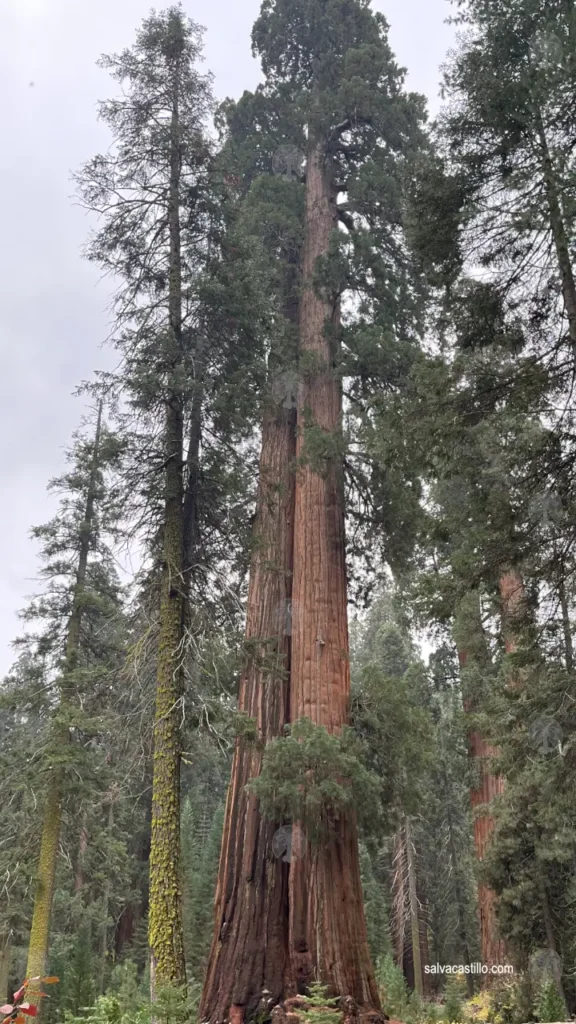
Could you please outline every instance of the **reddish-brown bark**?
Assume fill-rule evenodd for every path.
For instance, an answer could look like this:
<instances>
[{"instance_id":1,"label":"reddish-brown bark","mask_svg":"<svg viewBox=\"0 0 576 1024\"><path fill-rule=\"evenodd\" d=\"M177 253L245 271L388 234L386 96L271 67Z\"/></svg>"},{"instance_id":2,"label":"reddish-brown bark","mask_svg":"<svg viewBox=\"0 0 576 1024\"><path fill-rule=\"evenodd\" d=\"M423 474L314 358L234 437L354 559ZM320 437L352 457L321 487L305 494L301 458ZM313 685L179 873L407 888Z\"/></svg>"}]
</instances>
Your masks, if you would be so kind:
<instances>
[{"instance_id":1,"label":"reddish-brown bark","mask_svg":"<svg viewBox=\"0 0 576 1024\"><path fill-rule=\"evenodd\" d=\"M476 730L469 733L469 753L475 772L476 785L471 789L470 797L474 816L474 842L476 858L480 864L483 860L494 828L494 819L490 809L492 800L503 792L503 779L493 774L491 767L492 759L499 755L499 750L488 742ZM479 594L470 593L461 607L462 619L456 631L456 638L461 670L466 669L474 659L486 657L486 649L480 611ZM478 907L479 911L481 956L482 962L489 965L503 962L505 958L505 947L498 935L495 909L497 900L494 893L484 882L478 885ZM474 696L465 694L465 704L468 711L474 710ZM483 982L488 983L491 975L484 975Z\"/></svg>"},{"instance_id":2,"label":"reddish-brown bark","mask_svg":"<svg viewBox=\"0 0 576 1024\"><path fill-rule=\"evenodd\" d=\"M502 794L504 787L504 779L492 773L490 766L492 759L499 755L499 749L491 745L476 731L469 736L470 756L477 770L477 785L471 792L471 803L474 813L474 841L476 857L479 862L483 862L494 828L494 818L490 811L490 807L494 798ZM478 902L480 922L481 954L482 962L489 965L505 962L505 945L498 935L496 915L496 898L494 892L484 882L478 885Z\"/></svg>"},{"instance_id":3,"label":"reddish-brown bark","mask_svg":"<svg viewBox=\"0 0 576 1024\"><path fill-rule=\"evenodd\" d=\"M493 759L501 752L475 731L469 737L471 758L477 769L477 785L471 792L471 803L475 812L474 825L474 840L476 856L479 862L483 860L494 829L494 818L489 809L494 799L504 792L504 779L493 774L490 766ZM519 631L525 616L525 588L522 576L516 568L509 568L501 573L499 581L502 615L502 629L506 653L511 655L517 651L519 643ZM506 945L498 936L496 917L496 896L486 884L479 884L478 895L480 921L482 961L487 964L501 963L506 960ZM468 651L461 643L458 648L461 667L465 668L468 662ZM507 681L507 686L516 686L520 683L512 671ZM478 609L477 629L481 630L482 626ZM490 976L484 976L485 985L490 983Z\"/></svg>"},{"instance_id":4,"label":"reddish-brown bark","mask_svg":"<svg viewBox=\"0 0 576 1024\"><path fill-rule=\"evenodd\" d=\"M514 654L518 650L520 638L519 634L526 617L526 591L522 576L516 568L512 568L502 573L499 584L502 608L502 631L507 654ZM511 676L508 681L508 685L518 685L517 680Z\"/></svg>"},{"instance_id":5,"label":"reddish-brown bark","mask_svg":"<svg viewBox=\"0 0 576 1024\"><path fill-rule=\"evenodd\" d=\"M200 1019L215 1023L228 1020L238 1024L246 1017L269 1008L284 997L289 986L288 927L288 864L273 853L272 842L277 826L262 817L255 797L246 793L246 784L261 772L262 749L239 738L236 746L227 803L215 904L215 930L200 1010ZM282 734L289 715L290 640L287 615L292 589L294 502L294 466L296 443L295 410L273 409L266 414L263 430L258 505L248 603L246 665L240 685L239 709L256 720L261 745Z\"/></svg>"},{"instance_id":6,"label":"reddish-brown bark","mask_svg":"<svg viewBox=\"0 0 576 1024\"><path fill-rule=\"evenodd\" d=\"M339 323L339 298L321 297L313 282L319 259L328 252L331 233L337 225L336 192L331 183L331 171L323 143L310 142L307 161L306 218L300 327L300 348L306 375L299 394L295 525L291 694L291 722L306 717L336 734L349 720L350 678L345 555L343 461L334 446L341 432L342 392L335 374L336 341L332 333ZM292 860L290 875L290 953L300 992L314 976L327 984L335 994L352 997L363 1011L379 1009L379 999L369 955L360 879L356 822L353 815L341 815L331 836L320 844L309 844L304 858Z\"/></svg>"}]
</instances>

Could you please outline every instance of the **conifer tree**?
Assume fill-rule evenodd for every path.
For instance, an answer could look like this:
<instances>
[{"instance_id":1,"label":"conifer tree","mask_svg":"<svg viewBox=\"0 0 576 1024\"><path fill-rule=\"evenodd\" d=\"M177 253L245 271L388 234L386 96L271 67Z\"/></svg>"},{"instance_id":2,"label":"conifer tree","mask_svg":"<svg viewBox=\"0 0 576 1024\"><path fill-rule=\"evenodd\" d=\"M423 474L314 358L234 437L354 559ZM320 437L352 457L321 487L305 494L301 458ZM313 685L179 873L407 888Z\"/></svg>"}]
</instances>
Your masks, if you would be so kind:
<instances>
[{"instance_id":1,"label":"conifer tree","mask_svg":"<svg viewBox=\"0 0 576 1024\"><path fill-rule=\"evenodd\" d=\"M125 96L101 106L101 116L113 131L115 149L109 157L98 157L81 172L80 185L86 205L103 213L105 223L90 245L90 258L125 276L116 301L118 329L130 368L128 388L132 401L161 415L164 478L161 529L161 573L156 670L156 712L154 738L149 933L151 956L151 987L185 983L179 858L180 848L180 731L186 578L185 573L184 498L186 486L184 438L186 407L194 378L191 368L194 352L188 334L189 286L197 266L193 252L204 245L205 230L198 213L207 156L203 127L210 101L208 80L199 75L196 66L200 51L200 32L176 6L159 15L154 14L144 23L133 49L101 60L116 80L129 86ZM195 209L184 212L185 199L195 193Z\"/></svg>"},{"instance_id":2,"label":"conifer tree","mask_svg":"<svg viewBox=\"0 0 576 1024\"><path fill-rule=\"evenodd\" d=\"M574 228L574 210L569 197L573 187L574 168L571 156L566 156L574 128L572 99L576 72L574 11L564 2L542 4L530 0L495 2L456 0L459 21L467 27L460 46L447 64L445 78L446 98L450 101L440 119L440 135L450 170L463 185L466 248L488 270L497 286L531 310L536 328L532 342L537 344L543 320L553 333L555 323L564 316L567 330L557 338L553 349L561 352L567 339L572 347L576 338L576 287L571 239ZM564 375L567 369L559 360L555 372Z\"/></svg>"},{"instance_id":3,"label":"conifer tree","mask_svg":"<svg viewBox=\"0 0 576 1024\"><path fill-rule=\"evenodd\" d=\"M139 516L150 551L157 609L153 614L156 641L153 655L156 679L149 928L152 990L185 981L180 868L180 785L181 725L190 638L194 636L201 587L205 601L221 551L210 560L202 547L220 533L205 531L207 517L212 525L222 509L230 524L230 508L221 469L214 470L213 451L205 442L206 420L215 434L230 432L230 405L214 393L214 382L223 376L227 387L238 368L238 353L233 350L244 311L234 302L231 276L223 303L222 216L215 206L216 179L210 175L211 154L205 124L211 106L210 79L197 71L201 53L201 32L177 5L145 20L133 48L101 62L126 89L123 97L101 105L101 116L113 133L114 147L109 155L93 159L77 178L85 205L104 220L89 246L88 257L119 276L114 340L124 355L124 372L105 381L129 406L119 417L131 440L133 460L126 482L134 488L133 514ZM223 375L223 349L231 356ZM232 386L237 404L242 389Z\"/></svg>"},{"instance_id":4,"label":"conifer tree","mask_svg":"<svg viewBox=\"0 0 576 1024\"><path fill-rule=\"evenodd\" d=\"M31 762L16 779L13 757L18 748L7 749L7 774L12 783L8 790L17 806L26 786L40 783L43 800L37 867L32 872L35 878L34 902L27 957L27 976L34 979L46 973L57 863L62 833L62 819L72 795L93 783L98 757L90 752L90 738L99 728L92 716L95 695L105 686L106 673L113 670L118 660L118 635L112 627L120 609L119 587L107 543L117 535L120 510L118 496L110 481L110 472L117 469L121 449L116 438L103 425L101 404L91 438L79 434L68 454L71 470L50 486L62 493L59 510L51 522L32 531L41 544L42 576L46 588L21 614L28 628L18 642L22 652L14 674L5 687L2 700L25 732L28 722L37 732L37 762Z\"/></svg>"}]
</instances>

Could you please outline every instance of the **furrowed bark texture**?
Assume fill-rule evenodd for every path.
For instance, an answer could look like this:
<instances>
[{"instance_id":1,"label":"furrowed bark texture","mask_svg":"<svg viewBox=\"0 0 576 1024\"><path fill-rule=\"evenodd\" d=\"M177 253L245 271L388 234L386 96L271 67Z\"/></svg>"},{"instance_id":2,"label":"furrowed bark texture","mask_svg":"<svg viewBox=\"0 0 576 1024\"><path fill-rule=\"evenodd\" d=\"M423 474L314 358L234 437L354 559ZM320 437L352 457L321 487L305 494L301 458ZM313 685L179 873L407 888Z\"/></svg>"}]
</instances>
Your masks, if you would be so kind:
<instances>
[{"instance_id":1,"label":"furrowed bark texture","mask_svg":"<svg viewBox=\"0 0 576 1024\"><path fill-rule=\"evenodd\" d=\"M483 862L494 828L494 818L490 811L491 801L503 792L503 779L491 771L491 761L500 751L493 746L476 730L469 733L469 754L475 770L476 785L472 788L470 796L474 817L474 844L476 857L479 863ZM471 591L462 601L455 625L455 637L461 669L480 668L487 658L487 653L481 617L479 592ZM480 925L481 960L488 965L505 962L505 946L498 936L495 907L496 899L494 891L482 882L478 886L478 902ZM474 711L474 695L465 693L465 705L468 712ZM489 984L491 975L482 976L482 984Z\"/></svg>"},{"instance_id":2,"label":"furrowed bark texture","mask_svg":"<svg viewBox=\"0 0 576 1024\"><path fill-rule=\"evenodd\" d=\"M526 592L522 574L515 568L511 568L502 573L499 583L502 609L502 631L507 654L514 654L520 647L522 626L526 624L527 613L526 608ZM519 685L519 681L512 671L507 681L508 686L514 687Z\"/></svg>"},{"instance_id":3,"label":"furrowed bark texture","mask_svg":"<svg viewBox=\"0 0 576 1024\"><path fill-rule=\"evenodd\" d=\"M260 775L262 751L238 738L227 802L215 906L215 929L199 1019L212 1021L241 1020L278 1003L290 991L288 944L288 864L271 849L277 825L262 818L256 798L245 791L249 780ZM264 420L254 550L251 569L246 632L247 662L241 681L239 709L256 720L259 737L263 744L282 734L289 715L290 626L290 603L292 591L294 507L294 465L296 450L296 411L282 408L267 412Z\"/></svg>"},{"instance_id":4,"label":"furrowed bark texture","mask_svg":"<svg viewBox=\"0 0 576 1024\"><path fill-rule=\"evenodd\" d=\"M334 372L336 342L327 332L339 325L339 302L320 297L313 284L318 258L327 255L331 233L337 226L336 194L330 183L330 169L325 159L325 146L310 142L307 165L306 224L300 321L300 353L307 370L299 393L295 525L291 697L291 722L306 717L336 734L349 720L350 677L345 556L343 459L331 448L341 433L341 390ZM318 845L309 844L305 857L292 860L290 875L290 946L293 968L300 991L316 976L337 995L352 996L363 1010L380 1008L368 947L360 878L356 821L352 815L342 815L329 839ZM323 438L328 443L324 457L319 454L318 443ZM310 427L314 437L314 452L309 444Z\"/></svg>"},{"instance_id":5,"label":"furrowed bark texture","mask_svg":"<svg viewBox=\"0 0 576 1024\"><path fill-rule=\"evenodd\" d=\"M182 267L180 213L180 189L181 173L178 72L174 79L171 133L171 157L168 213L170 237L169 292L169 338L168 367L173 370L175 381L166 405L165 438L165 504L154 732L154 750L150 863L150 899L148 935L151 961L151 997L155 1000L158 989L170 985L183 985L186 979L185 968L180 869L180 803L182 666L184 637L185 584L184 571L184 470L183 455L184 433L183 400L177 380L183 359L182 314Z\"/></svg>"},{"instance_id":6,"label":"furrowed bark texture","mask_svg":"<svg viewBox=\"0 0 576 1024\"><path fill-rule=\"evenodd\" d=\"M470 755L477 768L478 786L471 791L471 805L475 813L474 824L474 841L476 856L479 862L483 861L490 842L494 828L494 819L489 809L494 798L502 794L504 787L504 780L499 776L495 776L490 769L491 759L499 755L499 750L488 743L480 734L475 732L470 734ZM496 899L494 891L482 882L478 887L478 898L480 921L481 951L482 961L489 965L505 962L505 946L498 936L496 913Z\"/></svg>"},{"instance_id":7,"label":"furrowed bark texture","mask_svg":"<svg viewBox=\"0 0 576 1024\"><path fill-rule=\"evenodd\" d=\"M44 975L48 956L50 931L50 924L62 820L62 805L64 781L59 772L54 772L48 788L45 805L41 843L37 872L33 914L29 942L26 976L32 978ZM78 563L71 616L68 625L64 669L60 683L60 707L74 700L75 692L74 673L78 666L81 642L81 632L89 556L93 537L95 508L97 494L102 415L102 404L100 404L98 415L84 519L80 533ZM35 983L30 989L28 994L31 1003L41 1006L41 983ZM58 727L53 736L53 742L65 745L69 742L68 730Z\"/></svg>"},{"instance_id":8,"label":"furrowed bark texture","mask_svg":"<svg viewBox=\"0 0 576 1024\"><path fill-rule=\"evenodd\" d=\"M476 854L479 861L483 860L494 829L494 817L489 811L492 801L504 792L504 779L493 774L490 768L491 760L499 755L500 751L476 732L470 735L470 753L479 770L479 785L471 794L472 808L477 811L474 822L474 837ZM513 568L501 573L499 584L502 606L502 622L506 653L511 655L519 648L519 629L525 617L525 591L522 575ZM483 962L489 964L504 963L507 958L506 944L498 937L496 914L496 896L490 888L481 883L478 893L481 931L481 952ZM512 673L506 683L510 686L518 686L518 681ZM483 975L483 984L488 986L493 978ZM478 626L482 629L481 621L478 613Z\"/></svg>"}]
</instances>

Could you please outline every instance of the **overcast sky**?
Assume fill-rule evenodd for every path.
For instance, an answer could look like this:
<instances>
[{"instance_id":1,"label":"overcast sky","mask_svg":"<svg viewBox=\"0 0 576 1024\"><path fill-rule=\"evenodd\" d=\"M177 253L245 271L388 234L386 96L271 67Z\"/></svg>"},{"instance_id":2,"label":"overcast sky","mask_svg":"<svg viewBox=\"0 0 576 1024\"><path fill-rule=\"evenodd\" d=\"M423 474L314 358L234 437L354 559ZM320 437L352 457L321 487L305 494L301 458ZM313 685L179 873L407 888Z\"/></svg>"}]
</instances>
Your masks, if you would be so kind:
<instances>
[{"instance_id":1,"label":"overcast sky","mask_svg":"<svg viewBox=\"0 0 576 1024\"><path fill-rule=\"evenodd\" d=\"M107 283L100 280L98 270L82 261L80 251L89 227L85 214L73 204L70 172L107 145L107 136L96 120L96 101L111 92L107 74L94 66L101 52L115 52L132 43L136 29L153 4L145 0L0 0L0 193L2 200L0 259L0 417L1 478L4 491L0 505L0 675L7 670L14 657L10 645L19 628L16 613L35 588L36 547L29 537L30 526L47 521L54 507L45 490L47 481L63 469L63 449L86 409L82 399L72 397L75 387L96 369L112 366L113 354L100 346L107 333ZM451 10L448 0L373 0L373 7L385 13L391 26L391 43L400 62L409 69L409 88L427 94L432 113L438 109L439 66L453 38L453 30L444 23ZM261 0L183 0L188 14L206 29L206 66L214 72L216 97L239 96L245 88L255 88L260 72L250 53L250 34Z\"/></svg>"}]
</instances>

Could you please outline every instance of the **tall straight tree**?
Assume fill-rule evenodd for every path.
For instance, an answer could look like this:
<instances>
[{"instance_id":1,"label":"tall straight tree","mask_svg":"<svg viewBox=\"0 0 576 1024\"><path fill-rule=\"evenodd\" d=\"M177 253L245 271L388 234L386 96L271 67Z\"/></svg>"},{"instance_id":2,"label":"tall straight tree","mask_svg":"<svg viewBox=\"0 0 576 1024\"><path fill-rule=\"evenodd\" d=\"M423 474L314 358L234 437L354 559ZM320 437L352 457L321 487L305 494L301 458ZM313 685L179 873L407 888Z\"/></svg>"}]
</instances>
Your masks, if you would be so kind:
<instances>
[{"instance_id":1,"label":"tall straight tree","mask_svg":"<svg viewBox=\"0 0 576 1024\"><path fill-rule=\"evenodd\" d=\"M332 158L326 151L326 138L312 122L310 126L307 160L305 245L303 263L303 291L300 326L301 357L309 357L310 370L299 392L298 470L296 491L291 694L291 721L305 717L335 733L349 721L350 680L345 551L343 454L341 445L342 415L341 387L337 377L335 345L340 315L340 295L323 295L315 286L319 260L328 256L338 218ZM378 1007L378 997L370 962L361 892L356 825L352 815L340 816L337 833L302 860L294 860L290 881L291 893L290 947L300 982L308 983L316 973L339 993L353 995L362 1006ZM309 447L312 436L316 442L316 453Z\"/></svg>"},{"instance_id":2,"label":"tall straight tree","mask_svg":"<svg viewBox=\"0 0 576 1024\"><path fill-rule=\"evenodd\" d=\"M377 202L371 206L368 197L376 181L391 190L398 162L413 138L421 108L402 93L402 74L393 61L387 41L385 19L372 13L366 0L265 0L252 37L267 79L265 92L292 114L295 143L305 132L306 199L300 310L300 360L293 584L290 719L293 724L304 718L339 735L350 716L350 676L347 607L341 360L341 319L343 294L355 275L366 287L367 263L379 284L398 271L402 253L397 234ZM339 814L330 837L291 861L289 942L293 976L301 992L316 975L336 994L353 997L364 1012L379 1009L379 999L369 953L361 890L356 819L350 811ZM376 286L368 300L371 310L378 306Z\"/></svg>"},{"instance_id":3,"label":"tall straight tree","mask_svg":"<svg viewBox=\"0 0 576 1024\"><path fill-rule=\"evenodd\" d=\"M118 596L105 542L106 532L114 532L117 526L117 506L107 493L107 471L116 464L119 450L116 440L103 426L101 404L91 438L79 435L69 453L70 471L52 484L62 492L60 507L52 522L33 531L42 542L42 575L47 587L23 613L23 620L37 626L37 632L24 634L19 643L42 670L43 684L34 697L23 688L18 697L29 710L37 705L39 692L47 703L42 710L50 722L41 757L42 782L45 793L41 835L27 963L27 978L37 978L45 973L49 948L50 924L64 808L72 789L87 782L92 771L81 737L88 726L84 711L87 686L107 665L106 631L118 610Z\"/></svg>"},{"instance_id":4,"label":"tall straight tree","mask_svg":"<svg viewBox=\"0 0 576 1024\"><path fill-rule=\"evenodd\" d=\"M100 450L102 405L99 406L89 477L87 481L84 517L79 529L76 578L73 591L72 606L66 637L64 663L60 686L60 696L54 728L54 745L69 744L69 731L64 721L75 702L75 677L81 654L81 632L85 606L90 554L93 548L96 506L100 476ZM29 944L26 974L28 978L43 976L45 970L49 943L50 921L61 827L64 783L61 771L53 771L46 795L41 846L38 863L37 882Z\"/></svg>"},{"instance_id":5,"label":"tall straight tree","mask_svg":"<svg viewBox=\"0 0 576 1024\"><path fill-rule=\"evenodd\" d=\"M237 739L227 803L216 902L215 933L201 1009L204 1019L242 1021L246 1013L265 1010L282 998L288 971L287 917L288 899L288 864L274 853L275 824L261 816L256 795L247 793L247 783L259 774L263 749L271 739L282 735L288 718L290 655L289 623L292 576L294 500L295 416L282 407L266 411L263 427L258 500L246 628L246 663L239 692L239 710L255 721L259 743L242 736Z\"/></svg>"},{"instance_id":6,"label":"tall straight tree","mask_svg":"<svg viewBox=\"0 0 576 1024\"><path fill-rule=\"evenodd\" d=\"M332 940L353 909L347 953L341 944L334 973L309 945L310 936L296 935L305 897L294 878L298 870L297 857L292 858L288 894L288 868L270 847L274 831L262 818L253 790L244 788L260 774L269 742L306 714L301 699L290 700L291 650L301 611L292 591L293 555L308 559L312 552L303 548L303 536L292 547L295 445L295 392L298 379L314 392L314 372L330 407L319 445L327 439L334 449L328 459L329 527L338 546L324 588L334 579L338 647L347 646L342 445L333 433L341 434L341 389L336 366L339 341L324 334L326 308L334 306L312 284L321 259L327 259L326 273L337 279L340 258L350 266L350 286L367 292L365 315L381 310L380 293L405 273L399 236L398 183L400 162L417 128L422 106L401 93L402 76L387 47L385 21L372 17L367 4L315 3L292 6L265 2L252 36L267 79L257 92L225 108L236 165L230 176L253 185L245 203L246 217L261 236L281 279L270 284L288 330L271 337L269 366L274 404L265 399L260 483L247 627L247 665L241 686L241 709L256 720L257 736L238 740L228 801L216 904L216 926L201 1011L210 1021L239 1020L305 988L313 973L325 978L337 994L355 995L366 1010L379 1005L370 965L362 909L355 827L351 820L342 848L338 838L335 850L346 850L349 900L344 910L334 903L329 918L338 910L341 922L326 920L326 936ZM328 726L336 732L347 722L349 697L348 655L334 652L332 636L329 659L338 672L333 682L338 712ZM310 190L323 174L322 150L327 150L331 213L321 212L318 224L309 221L313 200ZM317 496L318 530L326 530L322 502L325 459L320 451ZM299 399L300 462L306 473L303 436L310 417ZM384 210L378 201L370 203L375 177L391 201ZM329 79L316 78L316 46L323 50ZM386 312L388 325L404 306L393 302ZM300 333L300 365L295 364L292 338ZM336 209L335 181L349 202ZM323 895L314 885L309 904L318 908ZM315 94L326 111L314 122ZM330 615L327 589L322 595L323 615ZM334 67L329 71L331 47L335 42ZM340 220L347 222L346 235L337 231ZM311 334L306 321L311 313L315 322ZM306 192L309 224L304 231ZM291 912L288 897L301 908ZM332 353L325 366L326 343ZM312 34L302 28L310 20ZM302 166L308 164L303 187Z\"/></svg>"},{"instance_id":7,"label":"tall straight tree","mask_svg":"<svg viewBox=\"0 0 576 1024\"><path fill-rule=\"evenodd\" d=\"M101 118L113 132L112 151L89 162L77 178L86 207L100 214L103 223L89 246L88 257L122 280L116 296L116 342L124 356L123 374L107 383L118 388L147 429L146 446L138 458L142 479L136 483L156 512L148 529L156 550L160 582L156 656L156 697L150 862L149 936L152 995L169 984L184 985L185 974L180 867L180 763L188 557L198 540L185 536L185 522L194 532L196 504L188 486L197 479L198 437L199 333L195 316L198 296L197 281L205 259L207 231L206 178L209 155L204 126L211 105L210 80L197 71L201 48L201 30L185 16L179 5L146 19L132 48L100 62L124 88L124 95L101 105ZM187 423L190 436L187 454L185 436Z\"/></svg>"},{"instance_id":8,"label":"tall straight tree","mask_svg":"<svg viewBox=\"0 0 576 1024\"><path fill-rule=\"evenodd\" d=\"M456 610L454 625L454 635L460 664L466 710L473 714L477 708L478 680L490 670L490 654L482 622L481 599L479 590L471 590L461 599ZM470 795L474 818L474 848L479 865L483 862L494 828L492 801L503 792L504 779L493 771L492 762L500 751L486 739L476 726L469 733L469 743L473 782ZM481 880L478 886L478 906L480 925L480 941L482 961L487 964L503 963L505 951L503 943L498 938L494 892Z\"/></svg>"}]
</instances>

